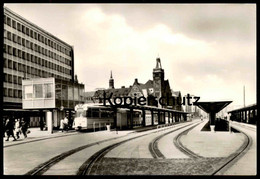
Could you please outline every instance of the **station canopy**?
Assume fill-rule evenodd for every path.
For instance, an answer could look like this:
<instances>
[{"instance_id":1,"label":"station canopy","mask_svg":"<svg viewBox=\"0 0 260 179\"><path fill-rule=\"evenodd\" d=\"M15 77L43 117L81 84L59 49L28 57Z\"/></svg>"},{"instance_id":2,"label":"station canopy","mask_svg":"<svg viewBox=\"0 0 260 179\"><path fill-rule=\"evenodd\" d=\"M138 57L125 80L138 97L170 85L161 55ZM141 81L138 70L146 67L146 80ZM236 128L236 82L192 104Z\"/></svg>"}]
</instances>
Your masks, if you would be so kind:
<instances>
[{"instance_id":1,"label":"station canopy","mask_svg":"<svg viewBox=\"0 0 260 179\"><path fill-rule=\"evenodd\" d=\"M218 113L220 111L232 102L233 101L213 101L211 102L197 102L196 105L204 111L208 113Z\"/></svg>"}]
</instances>

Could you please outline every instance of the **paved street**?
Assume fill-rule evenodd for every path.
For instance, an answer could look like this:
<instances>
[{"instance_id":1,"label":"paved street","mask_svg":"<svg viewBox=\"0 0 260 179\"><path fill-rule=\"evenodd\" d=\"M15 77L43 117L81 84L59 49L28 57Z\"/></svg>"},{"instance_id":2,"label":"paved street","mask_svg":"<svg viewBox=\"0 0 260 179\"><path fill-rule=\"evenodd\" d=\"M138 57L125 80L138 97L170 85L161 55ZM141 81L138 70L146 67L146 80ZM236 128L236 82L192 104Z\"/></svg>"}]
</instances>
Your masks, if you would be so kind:
<instances>
[{"instance_id":1,"label":"paved street","mask_svg":"<svg viewBox=\"0 0 260 179\"><path fill-rule=\"evenodd\" d=\"M104 157L97 165L99 169L94 170L89 174L113 174L120 175L124 174L167 175L198 175L208 175L223 162L226 157L238 150L245 140L243 134L239 133L199 131L208 121L195 120L192 122L182 123L163 128L148 130L141 132L135 132L134 130L120 131L119 132L113 131L85 132L86 133L71 132L63 133L59 132L52 134L39 136L36 132L26 139L18 141L17 145L11 141L5 142L4 151L4 174L9 175L22 175L26 173L45 162L61 154L83 146L87 146L68 156L56 163L43 173L43 175L76 175L83 163L98 151L108 146L125 140L129 140L108 151ZM246 167L238 173L238 168L247 163L243 158L249 158L252 162L256 153L256 146L254 141L248 153L240 160L227 170L221 173L226 175L241 174L254 174L254 161L251 166L249 171ZM195 127L180 136L180 141L183 146L192 151L203 158L196 160L179 149L173 142L176 136L192 126ZM158 136L162 136L157 143L158 149L166 159L155 159L149 148L150 143ZM94 144L89 146L87 144ZM185 168L186 165L189 169ZM128 139L135 138L132 140Z\"/></svg>"}]
</instances>

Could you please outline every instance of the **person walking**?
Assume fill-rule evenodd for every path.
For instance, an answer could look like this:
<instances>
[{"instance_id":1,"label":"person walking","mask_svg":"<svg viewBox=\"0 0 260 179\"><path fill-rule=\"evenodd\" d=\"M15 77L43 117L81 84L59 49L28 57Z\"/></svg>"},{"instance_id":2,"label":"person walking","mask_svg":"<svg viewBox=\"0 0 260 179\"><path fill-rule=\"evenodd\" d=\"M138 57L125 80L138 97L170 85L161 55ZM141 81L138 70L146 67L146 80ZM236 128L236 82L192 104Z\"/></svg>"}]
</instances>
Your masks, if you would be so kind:
<instances>
[{"instance_id":1,"label":"person walking","mask_svg":"<svg viewBox=\"0 0 260 179\"><path fill-rule=\"evenodd\" d=\"M60 124L60 128L62 131L63 133L64 127L64 121L65 120L61 119Z\"/></svg>"},{"instance_id":2,"label":"person walking","mask_svg":"<svg viewBox=\"0 0 260 179\"><path fill-rule=\"evenodd\" d=\"M17 140L14 135L14 123L11 121L13 120L7 119L6 124L6 129L7 137L6 141L9 141L9 137L11 136L15 139L12 141L16 141Z\"/></svg>"},{"instance_id":3,"label":"person walking","mask_svg":"<svg viewBox=\"0 0 260 179\"><path fill-rule=\"evenodd\" d=\"M21 130L24 136L24 138L27 138L28 127L29 127L28 123L25 121L24 120L22 117L21 126Z\"/></svg>"},{"instance_id":4,"label":"person walking","mask_svg":"<svg viewBox=\"0 0 260 179\"><path fill-rule=\"evenodd\" d=\"M18 139L21 137L19 136L21 132L21 128L20 119L15 119L14 132L16 133L13 133L17 136L17 140Z\"/></svg>"},{"instance_id":5,"label":"person walking","mask_svg":"<svg viewBox=\"0 0 260 179\"><path fill-rule=\"evenodd\" d=\"M69 121L66 115L63 122L64 124L64 130L68 131L69 126L67 125L69 125Z\"/></svg>"}]
</instances>

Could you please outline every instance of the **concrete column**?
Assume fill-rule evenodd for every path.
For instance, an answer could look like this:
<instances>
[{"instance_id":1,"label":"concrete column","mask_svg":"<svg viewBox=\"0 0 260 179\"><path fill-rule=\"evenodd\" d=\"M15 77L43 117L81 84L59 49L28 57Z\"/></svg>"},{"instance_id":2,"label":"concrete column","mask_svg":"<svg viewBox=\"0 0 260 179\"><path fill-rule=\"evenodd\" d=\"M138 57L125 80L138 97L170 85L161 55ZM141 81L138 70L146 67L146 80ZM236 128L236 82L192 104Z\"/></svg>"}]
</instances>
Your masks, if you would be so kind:
<instances>
[{"instance_id":1,"label":"concrete column","mask_svg":"<svg viewBox=\"0 0 260 179\"><path fill-rule=\"evenodd\" d=\"M134 128L133 127L133 109L131 107L130 112L130 129Z\"/></svg>"},{"instance_id":2,"label":"concrete column","mask_svg":"<svg viewBox=\"0 0 260 179\"><path fill-rule=\"evenodd\" d=\"M246 109L245 112L245 123L249 123L247 121L248 116L247 118L247 113L248 113Z\"/></svg>"},{"instance_id":3,"label":"concrete column","mask_svg":"<svg viewBox=\"0 0 260 179\"><path fill-rule=\"evenodd\" d=\"M142 110L143 117L142 121L142 125L145 126L146 126L145 115L145 110Z\"/></svg>"},{"instance_id":4,"label":"concrete column","mask_svg":"<svg viewBox=\"0 0 260 179\"><path fill-rule=\"evenodd\" d=\"M158 116L158 124L161 124L161 118L160 109L157 114Z\"/></svg>"},{"instance_id":5,"label":"concrete column","mask_svg":"<svg viewBox=\"0 0 260 179\"><path fill-rule=\"evenodd\" d=\"M166 122L166 115L164 110L163 115L163 124L167 123Z\"/></svg>"},{"instance_id":6,"label":"concrete column","mask_svg":"<svg viewBox=\"0 0 260 179\"><path fill-rule=\"evenodd\" d=\"M50 111L46 112L47 125L48 129L48 133L52 134L53 132L53 126L52 113L53 112Z\"/></svg>"},{"instance_id":7,"label":"concrete column","mask_svg":"<svg viewBox=\"0 0 260 179\"><path fill-rule=\"evenodd\" d=\"M256 122L255 109L253 109L253 122L255 125Z\"/></svg>"},{"instance_id":8,"label":"concrete column","mask_svg":"<svg viewBox=\"0 0 260 179\"><path fill-rule=\"evenodd\" d=\"M114 108L113 111L114 115L113 113L114 125L115 129L117 129L117 108Z\"/></svg>"},{"instance_id":9,"label":"concrete column","mask_svg":"<svg viewBox=\"0 0 260 179\"><path fill-rule=\"evenodd\" d=\"M210 118L210 124L211 132L214 132L215 131L215 127L216 113L215 112L211 112L209 116Z\"/></svg>"},{"instance_id":10,"label":"concrete column","mask_svg":"<svg viewBox=\"0 0 260 179\"><path fill-rule=\"evenodd\" d=\"M151 111L151 119L152 127L154 124L154 114L152 109Z\"/></svg>"}]
</instances>

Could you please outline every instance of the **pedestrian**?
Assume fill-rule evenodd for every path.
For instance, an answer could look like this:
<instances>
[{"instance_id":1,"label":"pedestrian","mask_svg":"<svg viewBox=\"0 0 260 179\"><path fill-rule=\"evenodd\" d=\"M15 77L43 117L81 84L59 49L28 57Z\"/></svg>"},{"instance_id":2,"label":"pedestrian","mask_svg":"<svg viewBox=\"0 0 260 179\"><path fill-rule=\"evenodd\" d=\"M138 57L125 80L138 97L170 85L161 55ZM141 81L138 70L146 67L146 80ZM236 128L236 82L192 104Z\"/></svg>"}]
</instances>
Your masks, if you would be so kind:
<instances>
[{"instance_id":1,"label":"pedestrian","mask_svg":"<svg viewBox=\"0 0 260 179\"><path fill-rule=\"evenodd\" d=\"M63 133L64 127L64 121L65 120L61 119L60 124L60 128L62 131Z\"/></svg>"},{"instance_id":2,"label":"pedestrian","mask_svg":"<svg viewBox=\"0 0 260 179\"><path fill-rule=\"evenodd\" d=\"M25 121L24 120L22 117L21 126L21 130L24 136L24 138L27 138L28 127L29 127L28 123Z\"/></svg>"},{"instance_id":3,"label":"pedestrian","mask_svg":"<svg viewBox=\"0 0 260 179\"><path fill-rule=\"evenodd\" d=\"M6 141L9 141L9 137L11 136L15 139L12 141L16 141L16 139L14 135L14 124L12 120L8 119L7 118L6 125L6 129L7 137Z\"/></svg>"},{"instance_id":4,"label":"pedestrian","mask_svg":"<svg viewBox=\"0 0 260 179\"><path fill-rule=\"evenodd\" d=\"M64 124L64 130L68 131L68 127L69 121L66 115L63 122Z\"/></svg>"},{"instance_id":5,"label":"pedestrian","mask_svg":"<svg viewBox=\"0 0 260 179\"><path fill-rule=\"evenodd\" d=\"M21 127L20 120L19 119L15 119L14 132L14 133L17 137L18 140L20 138L19 134L20 136L21 131Z\"/></svg>"}]
</instances>

